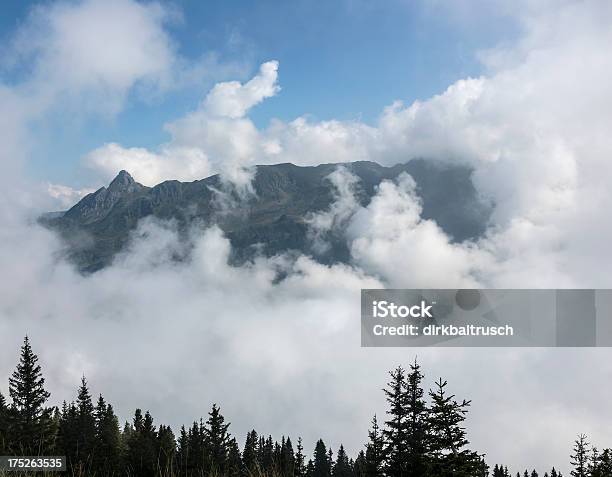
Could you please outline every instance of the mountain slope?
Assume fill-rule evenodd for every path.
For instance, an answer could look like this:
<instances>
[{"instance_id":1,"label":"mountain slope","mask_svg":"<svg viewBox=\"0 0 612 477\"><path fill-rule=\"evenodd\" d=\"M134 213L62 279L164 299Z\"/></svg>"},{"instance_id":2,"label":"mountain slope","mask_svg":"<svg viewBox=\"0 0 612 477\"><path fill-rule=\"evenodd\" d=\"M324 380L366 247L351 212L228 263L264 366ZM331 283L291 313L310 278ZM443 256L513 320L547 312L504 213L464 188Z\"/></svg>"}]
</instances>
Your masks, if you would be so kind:
<instances>
[{"instance_id":1,"label":"mountain slope","mask_svg":"<svg viewBox=\"0 0 612 477\"><path fill-rule=\"evenodd\" d=\"M417 191L423 202L423 218L435 220L456 242L476 237L484 232L491 208L479 200L471 180L471 170L466 167L416 159L400 165L384 167L372 162L357 162L345 164L325 164L314 167L299 167L289 163L267 166L257 166L252 186L255 194L242 198L225 187L218 175L192 182L166 181L151 188L138 183L124 170L108 186L88 195L61 216L49 216L40 220L47 226L59 232L66 243L68 256L84 272L93 272L110 264L113 258L127 243L139 220L150 216L163 220L173 219L181 232L186 234L192 224L217 224L231 241L234 255L232 261L239 263L253 256L256 249L267 255L293 250L314 255L322 262L348 261L349 253L346 243L339 237L331 238L331 248L323 254L315 254L307 237L308 227L306 220L311 214L327 210L334 201L336 192L328 176L339 166L343 166L359 178L356 193L357 200L364 206L369 203L381 181L396 178L403 172L410 174L417 184Z\"/></svg>"}]
</instances>

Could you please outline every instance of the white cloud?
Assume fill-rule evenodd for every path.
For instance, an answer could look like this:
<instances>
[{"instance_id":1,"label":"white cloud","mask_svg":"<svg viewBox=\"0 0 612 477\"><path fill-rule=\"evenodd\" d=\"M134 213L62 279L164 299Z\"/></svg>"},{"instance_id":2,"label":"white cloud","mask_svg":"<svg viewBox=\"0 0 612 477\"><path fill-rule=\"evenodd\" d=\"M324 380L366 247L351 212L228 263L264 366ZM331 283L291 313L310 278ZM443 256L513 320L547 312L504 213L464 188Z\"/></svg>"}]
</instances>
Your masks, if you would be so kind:
<instances>
[{"instance_id":1,"label":"white cloud","mask_svg":"<svg viewBox=\"0 0 612 477\"><path fill-rule=\"evenodd\" d=\"M64 209L72 206L73 205L86 195L94 191L91 189L73 189L69 187L61 185L48 183L47 186L47 192L49 196L56 200L58 206Z\"/></svg>"},{"instance_id":2,"label":"white cloud","mask_svg":"<svg viewBox=\"0 0 612 477\"><path fill-rule=\"evenodd\" d=\"M380 277L389 288L450 288L455 287L476 288L480 285L471 275L471 271L481 268L487 256L472 246L464 244L452 244L447 236L433 221L421 219L421 204L415 192L415 182L409 175L402 173L398 179L397 184L387 181L381 183L376 194L368 206L356 212L348 226L347 233L351 246L351 253L355 263L370 273Z\"/></svg>"},{"instance_id":3,"label":"white cloud","mask_svg":"<svg viewBox=\"0 0 612 477\"><path fill-rule=\"evenodd\" d=\"M360 206L355 196L355 189L360 179L343 167L340 167L326 177L335 189L335 199L330 208L327 210L311 214L304 219L308 226L308 233L314 252L321 254L325 253L331 248L328 239L330 234L342 235L350 219Z\"/></svg>"},{"instance_id":4,"label":"white cloud","mask_svg":"<svg viewBox=\"0 0 612 477\"><path fill-rule=\"evenodd\" d=\"M258 75L253 78L244 84L235 81L219 83L213 87L207 96L204 102L203 109L208 115L212 116L225 117L233 119L244 117L248 110L265 99L276 95L281 90L277 83L278 71L278 61L270 61L261 65Z\"/></svg>"},{"instance_id":5,"label":"white cloud","mask_svg":"<svg viewBox=\"0 0 612 477\"><path fill-rule=\"evenodd\" d=\"M20 27L10 50L10 58L21 66L27 64L31 73L27 81L19 85L19 89L32 95L29 101L35 103L41 111L52 106L61 98L62 107L71 102L81 114L88 111L115 114L121 109L127 95L134 86L139 85L155 90L168 87L172 78L172 70L178 63L172 42L163 25L172 18L172 12L156 3L141 4L130 0L87 0L78 2L59 2L35 7L24 25Z\"/></svg>"},{"instance_id":6,"label":"white cloud","mask_svg":"<svg viewBox=\"0 0 612 477\"><path fill-rule=\"evenodd\" d=\"M144 148L125 148L115 143L105 145L90 152L85 159L90 166L101 172L105 180L111 179L122 169L128 170L138 181L147 186L154 186L171 176L174 180L190 181L195 177L204 178L211 174L208 158L201 149L184 147L164 148L157 154Z\"/></svg>"}]
</instances>

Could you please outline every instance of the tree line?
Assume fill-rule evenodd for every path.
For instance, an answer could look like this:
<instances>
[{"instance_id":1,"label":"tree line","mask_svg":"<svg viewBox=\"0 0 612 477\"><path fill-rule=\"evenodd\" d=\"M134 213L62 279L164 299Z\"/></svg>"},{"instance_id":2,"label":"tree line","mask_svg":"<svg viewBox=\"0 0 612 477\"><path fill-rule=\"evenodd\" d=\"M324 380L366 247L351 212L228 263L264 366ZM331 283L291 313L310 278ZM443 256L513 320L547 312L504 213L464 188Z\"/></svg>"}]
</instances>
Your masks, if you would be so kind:
<instances>
[{"instance_id":1,"label":"tree line","mask_svg":"<svg viewBox=\"0 0 612 477\"><path fill-rule=\"evenodd\" d=\"M155 424L151 413L136 409L133 419L121 427L111 404L101 395L94 400L83 376L74 401L66 402L59 408L45 405L51 396L45 389L45 381L38 360L27 336L23 343L17 367L9 378L9 402L0 392L0 455L66 455L69 474L74 476L191 477L212 475L234 477L264 476L304 477L514 477L505 466L497 464L491 469L485 461L485 456L469 448L464 423L471 401L457 399L447 391L447 382L441 379L426 393L422 384L424 377L416 360L406 368L398 367L389 373L390 379L383 391L387 402L386 416L382 424L374 414L365 447L353 458L349 456L341 444L335 453L320 438L316 443L312 454L307 456L301 437L294 443L289 436L276 440L252 430L247 434L242 447L229 430L230 425L214 403L207 417L179 430L177 436L169 426ZM600 452L581 435L576 440L571 458L573 477L612 477L612 450L606 449ZM515 477L539 477L539 472L526 470ZM543 477L563 477L554 467Z\"/></svg>"}]
</instances>

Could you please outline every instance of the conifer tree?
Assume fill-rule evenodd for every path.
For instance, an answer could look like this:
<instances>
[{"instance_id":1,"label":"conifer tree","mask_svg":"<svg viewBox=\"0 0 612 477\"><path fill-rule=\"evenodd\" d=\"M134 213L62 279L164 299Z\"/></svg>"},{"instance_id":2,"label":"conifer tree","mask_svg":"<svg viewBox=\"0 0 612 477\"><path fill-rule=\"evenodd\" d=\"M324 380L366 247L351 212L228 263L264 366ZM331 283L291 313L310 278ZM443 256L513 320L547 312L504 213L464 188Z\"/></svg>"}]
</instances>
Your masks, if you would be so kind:
<instances>
[{"instance_id":1,"label":"conifer tree","mask_svg":"<svg viewBox=\"0 0 612 477\"><path fill-rule=\"evenodd\" d=\"M295 457L291 440L288 436L287 439L283 439L283 442L281 446L281 455L280 466L281 474L288 476L293 476L295 471Z\"/></svg>"},{"instance_id":2,"label":"conifer tree","mask_svg":"<svg viewBox=\"0 0 612 477\"><path fill-rule=\"evenodd\" d=\"M227 461L226 471L225 475L229 477L238 477L244 475L244 466L240 451L239 446L235 438L232 438L229 442L229 447Z\"/></svg>"},{"instance_id":3,"label":"conifer tree","mask_svg":"<svg viewBox=\"0 0 612 477\"><path fill-rule=\"evenodd\" d=\"M596 461L592 472L591 477L612 477L612 449L604 449L600 455L599 454Z\"/></svg>"},{"instance_id":4,"label":"conifer tree","mask_svg":"<svg viewBox=\"0 0 612 477\"><path fill-rule=\"evenodd\" d=\"M307 464L305 473L306 477L314 477L315 473L315 468L314 463L312 459L309 459Z\"/></svg>"},{"instance_id":5,"label":"conifer tree","mask_svg":"<svg viewBox=\"0 0 612 477\"><path fill-rule=\"evenodd\" d=\"M188 435L186 429L184 425L182 425L180 430L179 437L177 441L177 466L179 475L187 475L187 465L189 457L189 450Z\"/></svg>"},{"instance_id":6,"label":"conifer tree","mask_svg":"<svg viewBox=\"0 0 612 477\"><path fill-rule=\"evenodd\" d=\"M115 414L112 406L106 403L102 395L100 393L95 410L96 442L95 466L99 473L105 471L109 473L119 472L121 465L121 435L118 418Z\"/></svg>"},{"instance_id":7,"label":"conifer tree","mask_svg":"<svg viewBox=\"0 0 612 477\"><path fill-rule=\"evenodd\" d=\"M85 377L83 375L78 392L76 404L77 417L76 426L76 445L75 454L76 462L72 462L75 466L77 462L82 472L89 473L89 469L91 469L93 464L93 454L96 447L96 424L93 405Z\"/></svg>"},{"instance_id":8,"label":"conifer tree","mask_svg":"<svg viewBox=\"0 0 612 477\"><path fill-rule=\"evenodd\" d=\"M368 477L367 468L367 461L366 456L363 450L360 450L352 466L353 468L353 477Z\"/></svg>"},{"instance_id":9,"label":"conifer tree","mask_svg":"<svg viewBox=\"0 0 612 477\"><path fill-rule=\"evenodd\" d=\"M172 475L175 466L176 448L176 442L174 433L169 426L160 425L157 434L157 467L159 470L161 475Z\"/></svg>"},{"instance_id":10,"label":"conifer tree","mask_svg":"<svg viewBox=\"0 0 612 477\"><path fill-rule=\"evenodd\" d=\"M141 409L136 409L133 421L133 427L127 442L127 457L130 474L139 477L145 477L154 475L157 464L157 458L156 446L157 435L151 414L147 411L143 417Z\"/></svg>"},{"instance_id":11,"label":"conifer tree","mask_svg":"<svg viewBox=\"0 0 612 477\"><path fill-rule=\"evenodd\" d=\"M306 472L305 463L305 457L303 451L302 437L299 437L297 444L295 458L295 468L294 473L295 477L304 477Z\"/></svg>"},{"instance_id":12,"label":"conifer tree","mask_svg":"<svg viewBox=\"0 0 612 477\"><path fill-rule=\"evenodd\" d=\"M352 471L349 461L349 459L346 453L342 444L341 444L339 448L335 463L334 462L332 473L333 477L351 477Z\"/></svg>"},{"instance_id":13,"label":"conifer tree","mask_svg":"<svg viewBox=\"0 0 612 477\"><path fill-rule=\"evenodd\" d=\"M260 442L261 446L261 468L264 473L272 473L274 469L274 445L271 434Z\"/></svg>"},{"instance_id":14,"label":"conifer tree","mask_svg":"<svg viewBox=\"0 0 612 477\"><path fill-rule=\"evenodd\" d=\"M477 454L462 449L468 444L465 429L462 425L465 420L470 401L464 400L460 403L456 401L454 395L447 395L446 390L447 382L440 378L436 383L436 390L430 390L429 394L432 402L428 417L429 439L429 450L431 454L431 467L436 475L443 476L471 476L481 464L481 460ZM503 469L498 466L497 471L498 475L503 477Z\"/></svg>"},{"instance_id":15,"label":"conifer tree","mask_svg":"<svg viewBox=\"0 0 612 477\"><path fill-rule=\"evenodd\" d=\"M331 469L326 446L322 439L319 439L316 444L313 459L313 472L312 477L330 477L331 473Z\"/></svg>"},{"instance_id":16,"label":"conifer tree","mask_svg":"<svg viewBox=\"0 0 612 477\"><path fill-rule=\"evenodd\" d=\"M366 446L365 459L365 472L368 477L379 477L383 475L384 449L384 444L385 446L383 435L378 424L376 415L373 416L372 423L372 427L368 433L369 441Z\"/></svg>"},{"instance_id":17,"label":"conifer tree","mask_svg":"<svg viewBox=\"0 0 612 477\"><path fill-rule=\"evenodd\" d=\"M225 469L228 455L230 439L230 434L228 433L229 423L225 423L225 419L221 413L219 407L214 403L212 409L209 413L209 417L204 428L204 439L209 459L209 469L214 472L215 471L223 473Z\"/></svg>"},{"instance_id":18,"label":"conifer tree","mask_svg":"<svg viewBox=\"0 0 612 477\"><path fill-rule=\"evenodd\" d=\"M588 443L585 435L580 434L575 442L571 459L571 463L574 468L571 472L572 477L588 477Z\"/></svg>"},{"instance_id":19,"label":"conifer tree","mask_svg":"<svg viewBox=\"0 0 612 477\"><path fill-rule=\"evenodd\" d=\"M420 370L420 366L416 361L410 365L410 371L406 380L407 429L407 476L418 477L425 475L427 467L427 441L428 431L427 408L424 398L424 392L421 383L423 379L423 375Z\"/></svg>"},{"instance_id":20,"label":"conifer tree","mask_svg":"<svg viewBox=\"0 0 612 477\"><path fill-rule=\"evenodd\" d=\"M258 437L257 433L253 428L253 430L247 433L247 434L242 457L246 473L249 474L254 474L258 468L257 453Z\"/></svg>"},{"instance_id":21,"label":"conifer tree","mask_svg":"<svg viewBox=\"0 0 612 477\"><path fill-rule=\"evenodd\" d=\"M45 381L36 355L32 350L28 337L26 336L21 348L20 359L16 369L9 378L9 395L12 401L12 410L10 414L11 440L13 444L11 451L23 455L43 455L50 450L53 440L53 424L51 418L52 410L44 406L51 394L45 390L44 385Z\"/></svg>"},{"instance_id":22,"label":"conifer tree","mask_svg":"<svg viewBox=\"0 0 612 477\"><path fill-rule=\"evenodd\" d=\"M385 446L384 451L385 473L388 477L403 477L407 475L406 467L408 460L408 435L407 422L408 404L406 390L406 378L404 369L399 365L395 370L390 372L391 379L384 391L389 407L387 411L389 418L385 423L386 427L383 431Z\"/></svg>"}]
</instances>

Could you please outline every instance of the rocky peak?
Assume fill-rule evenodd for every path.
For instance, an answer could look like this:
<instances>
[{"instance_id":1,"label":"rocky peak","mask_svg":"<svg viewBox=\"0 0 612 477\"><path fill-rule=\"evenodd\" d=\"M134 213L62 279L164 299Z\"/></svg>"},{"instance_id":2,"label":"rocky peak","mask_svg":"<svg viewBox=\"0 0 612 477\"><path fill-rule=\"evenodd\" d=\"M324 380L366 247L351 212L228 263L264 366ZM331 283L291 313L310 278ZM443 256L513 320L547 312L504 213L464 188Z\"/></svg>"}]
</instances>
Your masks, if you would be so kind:
<instances>
[{"instance_id":1,"label":"rocky peak","mask_svg":"<svg viewBox=\"0 0 612 477\"><path fill-rule=\"evenodd\" d=\"M143 187L141 184L137 183L129 173L122 169L109 185L107 190L112 193L129 193L139 189Z\"/></svg>"}]
</instances>

